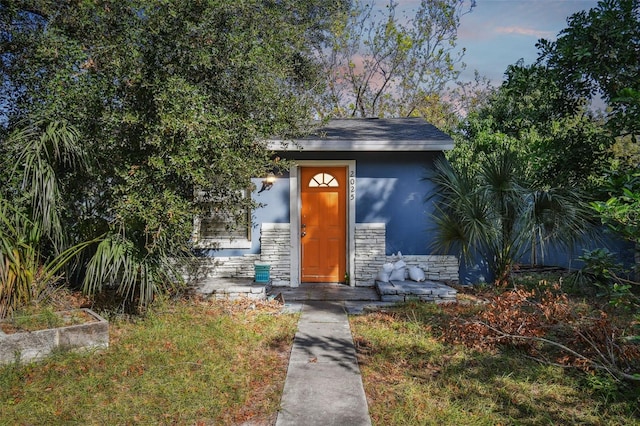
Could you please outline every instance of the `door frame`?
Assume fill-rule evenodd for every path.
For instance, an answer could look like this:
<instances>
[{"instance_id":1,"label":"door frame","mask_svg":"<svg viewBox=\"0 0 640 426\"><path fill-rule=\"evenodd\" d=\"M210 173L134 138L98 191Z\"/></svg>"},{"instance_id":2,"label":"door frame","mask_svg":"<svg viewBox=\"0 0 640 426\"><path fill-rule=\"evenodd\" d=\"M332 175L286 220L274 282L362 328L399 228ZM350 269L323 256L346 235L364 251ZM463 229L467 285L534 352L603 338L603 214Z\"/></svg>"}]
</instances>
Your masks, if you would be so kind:
<instances>
[{"instance_id":1,"label":"door frame","mask_svg":"<svg viewBox=\"0 0 640 426\"><path fill-rule=\"evenodd\" d=\"M349 286L355 286L355 217L356 195L356 160L302 160L296 162L290 169L289 181L290 192L289 196L290 204L290 236L291 248L290 271L290 287L298 287L301 282L301 239L300 235L301 195L300 168L307 167L346 167L347 184L346 199L346 269L350 278Z\"/></svg>"}]
</instances>

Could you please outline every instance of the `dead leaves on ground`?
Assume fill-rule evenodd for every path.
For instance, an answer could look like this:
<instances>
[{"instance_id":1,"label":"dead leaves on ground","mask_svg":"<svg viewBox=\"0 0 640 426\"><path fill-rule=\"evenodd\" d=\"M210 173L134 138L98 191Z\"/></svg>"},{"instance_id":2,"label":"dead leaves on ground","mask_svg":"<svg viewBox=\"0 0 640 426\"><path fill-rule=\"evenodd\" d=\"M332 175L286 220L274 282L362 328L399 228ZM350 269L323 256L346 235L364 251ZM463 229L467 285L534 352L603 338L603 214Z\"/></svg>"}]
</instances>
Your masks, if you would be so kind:
<instances>
[{"instance_id":1,"label":"dead leaves on ground","mask_svg":"<svg viewBox=\"0 0 640 426\"><path fill-rule=\"evenodd\" d=\"M459 344L481 351L494 351L502 347L516 348L541 361L579 368L587 370L604 365L630 371L640 367L640 346L626 342L621 338L625 335L627 324L617 316L611 315L599 309L586 309L583 303L573 301L555 285L541 290L515 289L498 294L482 309L470 316L464 309L443 307L444 312L451 308L453 312L450 324L443 329L442 340L448 343Z\"/></svg>"}]
</instances>

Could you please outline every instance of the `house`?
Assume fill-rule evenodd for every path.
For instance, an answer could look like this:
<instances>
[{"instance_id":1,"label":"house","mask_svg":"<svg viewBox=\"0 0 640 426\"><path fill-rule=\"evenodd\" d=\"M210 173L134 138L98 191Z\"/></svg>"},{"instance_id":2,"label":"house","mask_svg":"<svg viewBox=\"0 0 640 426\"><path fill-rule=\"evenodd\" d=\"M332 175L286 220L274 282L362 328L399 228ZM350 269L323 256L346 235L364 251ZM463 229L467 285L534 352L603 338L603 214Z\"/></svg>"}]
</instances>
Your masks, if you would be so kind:
<instances>
[{"instance_id":1,"label":"house","mask_svg":"<svg viewBox=\"0 0 640 426\"><path fill-rule=\"evenodd\" d=\"M458 282L458 261L455 256L432 255L429 249L433 236L429 220L434 207L424 199L432 189L431 183L424 179L437 157L453 147L453 139L419 117L391 119L333 119L308 137L295 141L271 140L268 146L281 157L294 161L288 172L263 183L263 178L255 179L256 189L250 195L263 206L251 212L251 226L229 239L209 238L206 229L195 227L198 234L197 246L204 253L208 276L252 279L254 275L254 262L270 264L270 278L273 286L298 286L304 282L344 283L353 286L373 286L377 272L400 251L407 264L420 266L431 281Z\"/></svg>"}]
</instances>

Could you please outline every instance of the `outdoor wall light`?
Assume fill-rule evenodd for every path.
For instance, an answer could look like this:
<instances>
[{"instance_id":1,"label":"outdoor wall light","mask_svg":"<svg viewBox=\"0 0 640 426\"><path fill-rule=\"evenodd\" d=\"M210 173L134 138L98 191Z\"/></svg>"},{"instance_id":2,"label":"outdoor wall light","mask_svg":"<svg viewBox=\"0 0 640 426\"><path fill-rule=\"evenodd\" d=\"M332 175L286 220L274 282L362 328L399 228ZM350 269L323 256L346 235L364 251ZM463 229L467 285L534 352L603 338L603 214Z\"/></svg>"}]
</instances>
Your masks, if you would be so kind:
<instances>
[{"instance_id":1,"label":"outdoor wall light","mask_svg":"<svg viewBox=\"0 0 640 426\"><path fill-rule=\"evenodd\" d=\"M260 193L266 190L270 190L276 180L276 176L272 173L269 173L266 177L262 182L262 186L258 193Z\"/></svg>"}]
</instances>

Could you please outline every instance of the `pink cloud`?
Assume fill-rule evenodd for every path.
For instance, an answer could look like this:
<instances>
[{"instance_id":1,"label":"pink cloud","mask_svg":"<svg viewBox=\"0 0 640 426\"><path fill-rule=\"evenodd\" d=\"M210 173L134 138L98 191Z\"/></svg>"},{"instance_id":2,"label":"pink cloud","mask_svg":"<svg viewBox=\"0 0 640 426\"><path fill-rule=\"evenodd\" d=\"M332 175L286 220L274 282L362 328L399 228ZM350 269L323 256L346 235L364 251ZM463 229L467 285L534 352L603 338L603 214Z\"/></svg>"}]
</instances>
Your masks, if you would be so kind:
<instances>
[{"instance_id":1,"label":"pink cloud","mask_svg":"<svg viewBox=\"0 0 640 426\"><path fill-rule=\"evenodd\" d=\"M513 26L509 27L495 27L494 31L499 34L514 34L519 35L530 36L538 38L555 38L555 32L551 31L546 31L529 28Z\"/></svg>"}]
</instances>

